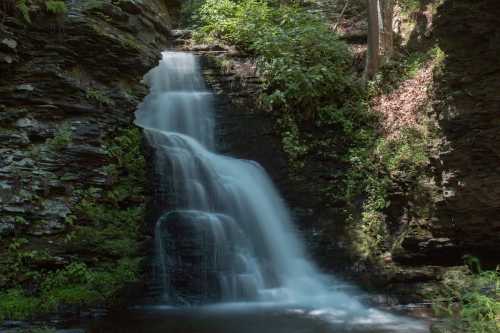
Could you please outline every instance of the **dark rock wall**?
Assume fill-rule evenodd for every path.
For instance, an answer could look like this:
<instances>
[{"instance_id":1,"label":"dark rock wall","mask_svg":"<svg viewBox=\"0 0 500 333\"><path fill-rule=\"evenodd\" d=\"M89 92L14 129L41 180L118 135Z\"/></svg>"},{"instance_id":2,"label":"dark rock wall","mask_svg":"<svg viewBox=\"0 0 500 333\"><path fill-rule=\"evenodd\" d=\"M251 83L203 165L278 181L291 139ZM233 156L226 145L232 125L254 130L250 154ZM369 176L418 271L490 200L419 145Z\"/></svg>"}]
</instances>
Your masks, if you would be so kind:
<instances>
[{"instance_id":1,"label":"dark rock wall","mask_svg":"<svg viewBox=\"0 0 500 333\"><path fill-rule=\"evenodd\" d=\"M437 77L437 92L440 103L436 107L437 116L444 135L439 160L437 164L438 182L442 189L444 198L438 205L434 234L450 238L467 252L478 255L485 262L489 261L494 264L500 262L500 58L500 7L497 1L491 0L470 1L462 0L447 0L439 9L434 21L436 38L440 47L447 55L442 73Z\"/></svg>"},{"instance_id":2,"label":"dark rock wall","mask_svg":"<svg viewBox=\"0 0 500 333\"><path fill-rule=\"evenodd\" d=\"M90 9L82 2L68 2L68 14L55 16L41 10L31 12L31 23L27 23L19 14L0 12L0 113L0 258L14 237L27 237L35 249L46 250L64 243L63 237L70 227L68 220L84 189L91 187L103 190L110 180L105 168L110 158L104 149L105 145L123 129L131 127L135 108L147 92L147 88L141 84L142 76L158 62L162 50L169 46L169 32L172 22L167 1L153 0L141 2L121 2L117 4L106 2L98 8ZM59 255L66 256L63 248L59 248Z\"/></svg>"}]
</instances>

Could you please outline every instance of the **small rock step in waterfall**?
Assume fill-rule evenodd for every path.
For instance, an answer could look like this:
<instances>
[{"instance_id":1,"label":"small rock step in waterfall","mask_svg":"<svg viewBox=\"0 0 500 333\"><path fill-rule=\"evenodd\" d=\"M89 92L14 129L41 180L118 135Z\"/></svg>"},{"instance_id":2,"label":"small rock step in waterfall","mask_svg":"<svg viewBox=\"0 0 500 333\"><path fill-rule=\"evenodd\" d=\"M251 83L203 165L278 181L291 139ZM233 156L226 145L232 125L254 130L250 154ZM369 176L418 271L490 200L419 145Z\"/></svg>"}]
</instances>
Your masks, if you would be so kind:
<instances>
[{"instance_id":1,"label":"small rock step in waterfall","mask_svg":"<svg viewBox=\"0 0 500 333\"><path fill-rule=\"evenodd\" d=\"M193 304L238 302L266 304L300 304L306 306L340 306L347 315L358 315L367 310L348 293L331 291L332 281L321 274L307 257L304 248L293 227L288 209L262 167L254 161L243 160L220 155L215 152L214 133L213 95L206 88L195 56L187 53L165 52L159 65L144 76L151 90L136 113L136 124L143 128L147 139L154 152L154 172L157 176L159 200L165 200L165 211L156 222L155 231L157 283L164 304Z\"/></svg>"}]
</instances>

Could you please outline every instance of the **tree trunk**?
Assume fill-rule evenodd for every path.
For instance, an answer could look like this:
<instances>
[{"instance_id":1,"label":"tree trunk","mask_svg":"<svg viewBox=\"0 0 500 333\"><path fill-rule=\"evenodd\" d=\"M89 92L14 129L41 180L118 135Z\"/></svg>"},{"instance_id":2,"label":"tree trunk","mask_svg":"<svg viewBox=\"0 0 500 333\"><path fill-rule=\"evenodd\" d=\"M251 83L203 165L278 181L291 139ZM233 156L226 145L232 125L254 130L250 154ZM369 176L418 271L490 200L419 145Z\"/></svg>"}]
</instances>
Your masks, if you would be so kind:
<instances>
[{"instance_id":1,"label":"tree trunk","mask_svg":"<svg viewBox=\"0 0 500 333\"><path fill-rule=\"evenodd\" d=\"M393 27L394 5L394 0L379 0L382 4L382 9L381 11L383 23L383 29L381 50L382 56L382 64L385 64L392 57L393 53Z\"/></svg>"},{"instance_id":2,"label":"tree trunk","mask_svg":"<svg viewBox=\"0 0 500 333\"><path fill-rule=\"evenodd\" d=\"M370 80L374 76L378 69L380 65L380 37L379 33L380 31L379 8L379 0L368 0L368 41L367 58L365 70L365 78Z\"/></svg>"},{"instance_id":3,"label":"tree trunk","mask_svg":"<svg viewBox=\"0 0 500 333\"><path fill-rule=\"evenodd\" d=\"M372 79L378 70L380 66L387 62L393 54L393 32L392 28L393 22L393 11L394 5L393 0L368 0L368 41L367 58L364 76L365 79Z\"/></svg>"}]
</instances>

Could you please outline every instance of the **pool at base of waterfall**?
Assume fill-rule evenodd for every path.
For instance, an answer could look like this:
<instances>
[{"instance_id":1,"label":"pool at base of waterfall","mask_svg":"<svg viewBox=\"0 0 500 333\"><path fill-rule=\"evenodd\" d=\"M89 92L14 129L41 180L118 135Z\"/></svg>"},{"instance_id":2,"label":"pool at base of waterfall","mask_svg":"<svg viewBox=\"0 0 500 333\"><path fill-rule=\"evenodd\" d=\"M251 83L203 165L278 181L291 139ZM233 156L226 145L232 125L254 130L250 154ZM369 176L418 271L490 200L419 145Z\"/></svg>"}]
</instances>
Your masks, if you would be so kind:
<instances>
[{"instance_id":1,"label":"pool at base of waterfall","mask_svg":"<svg viewBox=\"0 0 500 333\"><path fill-rule=\"evenodd\" d=\"M93 321L78 323L88 333L348 333L389 333L394 332L417 333L429 332L429 323L425 321L399 317L374 309L369 309L357 315L339 309L329 308L318 309L271 304L228 303L199 307L180 307L158 306L132 308L122 312L112 314L105 318Z\"/></svg>"}]
</instances>

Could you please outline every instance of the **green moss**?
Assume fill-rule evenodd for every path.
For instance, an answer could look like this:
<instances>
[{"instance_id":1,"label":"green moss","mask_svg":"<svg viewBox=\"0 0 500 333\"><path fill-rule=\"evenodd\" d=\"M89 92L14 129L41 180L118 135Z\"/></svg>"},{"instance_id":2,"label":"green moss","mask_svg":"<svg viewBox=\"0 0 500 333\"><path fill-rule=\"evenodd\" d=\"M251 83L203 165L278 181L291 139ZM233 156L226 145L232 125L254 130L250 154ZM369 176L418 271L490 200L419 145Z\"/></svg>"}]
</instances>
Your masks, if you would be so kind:
<instances>
[{"instance_id":1,"label":"green moss","mask_svg":"<svg viewBox=\"0 0 500 333\"><path fill-rule=\"evenodd\" d=\"M34 250L27 248L29 241L24 238L15 238L10 240L7 251L2 254L0 269L0 287L5 288L15 288L19 286L19 281L30 282L36 281L40 276L41 272L31 269L38 264L36 263L47 261L45 260L52 258L46 250Z\"/></svg>"},{"instance_id":2,"label":"green moss","mask_svg":"<svg viewBox=\"0 0 500 333\"><path fill-rule=\"evenodd\" d=\"M67 250L74 252L85 252L92 253L105 257L112 258L126 256L132 256L136 255L138 246L136 237L136 233L126 229L126 225L123 230L120 226L109 226L102 228L98 228L94 226L77 226L67 237Z\"/></svg>"},{"instance_id":3,"label":"green moss","mask_svg":"<svg viewBox=\"0 0 500 333\"><path fill-rule=\"evenodd\" d=\"M104 192L96 188L89 188L81 193L81 199L75 210L78 217L87 222L85 226L79 225L75 226L72 231L67 237L67 248L73 251L88 251L105 256L131 258L137 255L138 243L140 236L140 228L144 214L144 205L136 201L144 198L145 161L140 148L141 132L136 128L125 131L107 144L105 149L113 163L106 166L104 170L111 180L112 184L110 188Z\"/></svg>"},{"instance_id":4,"label":"green moss","mask_svg":"<svg viewBox=\"0 0 500 333\"><path fill-rule=\"evenodd\" d=\"M34 314L38 312L39 303L38 299L26 295L22 290L18 289L10 289L4 292L0 292L0 321L7 319L18 320L25 319L30 317Z\"/></svg>"}]
</instances>

